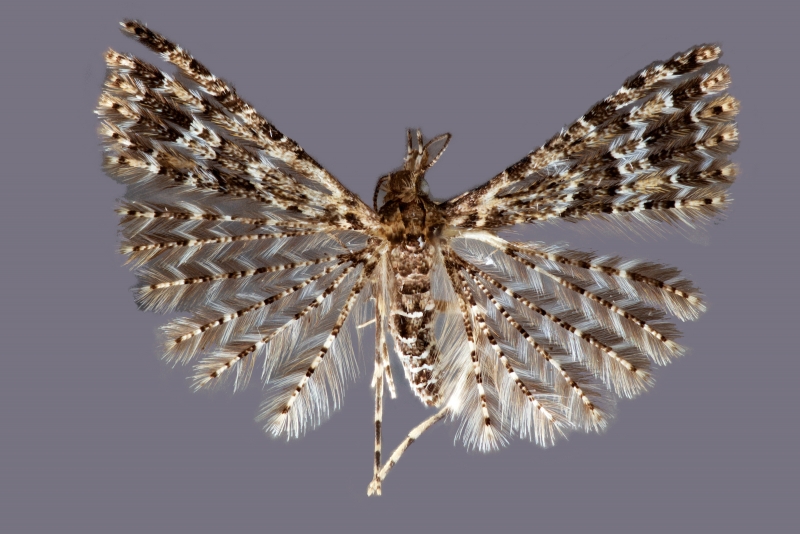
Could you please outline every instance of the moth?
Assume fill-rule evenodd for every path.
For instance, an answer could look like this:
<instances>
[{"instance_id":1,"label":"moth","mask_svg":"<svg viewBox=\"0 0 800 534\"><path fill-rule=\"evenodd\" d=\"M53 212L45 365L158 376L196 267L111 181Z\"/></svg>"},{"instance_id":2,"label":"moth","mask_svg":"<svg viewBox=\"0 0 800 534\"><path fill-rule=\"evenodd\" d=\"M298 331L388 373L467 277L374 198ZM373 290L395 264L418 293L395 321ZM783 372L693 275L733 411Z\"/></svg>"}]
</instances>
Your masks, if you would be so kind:
<instances>
[{"instance_id":1,"label":"moth","mask_svg":"<svg viewBox=\"0 0 800 534\"><path fill-rule=\"evenodd\" d=\"M501 232L519 224L590 221L615 225L622 230L679 226L690 229L716 216L730 202L726 192L738 172L728 158L737 146L737 100L725 92L731 80L717 44L703 44L646 67L552 138L480 186L443 202L430 197L424 176L449 145L449 132L426 140L420 130L408 131L403 165L378 180L370 207L189 53L137 21L123 21L121 30L178 68L175 76L131 55L107 51L108 70L98 108L106 174L128 187L120 205L122 247L139 280L134 295L141 310L187 313L163 327L165 360L172 363L194 363L194 388L208 388L229 379L241 389L255 373L268 392L257 417L271 434L293 438L318 424L340 405L345 387L359 372L352 337L374 329L375 452L369 494L381 494L382 481L411 443L442 419L458 422L457 440L486 452L517 436L547 446L570 430L595 431L605 428L617 397L634 397L653 385L653 369L683 354L674 320L695 320L705 309L699 290L674 267L573 250L564 245L508 241ZM411 390L434 413L412 431L387 460L382 462L382 405L385 388L393 399L398 388L394 374L400 367Z\"/></svg>"}]
</instances>

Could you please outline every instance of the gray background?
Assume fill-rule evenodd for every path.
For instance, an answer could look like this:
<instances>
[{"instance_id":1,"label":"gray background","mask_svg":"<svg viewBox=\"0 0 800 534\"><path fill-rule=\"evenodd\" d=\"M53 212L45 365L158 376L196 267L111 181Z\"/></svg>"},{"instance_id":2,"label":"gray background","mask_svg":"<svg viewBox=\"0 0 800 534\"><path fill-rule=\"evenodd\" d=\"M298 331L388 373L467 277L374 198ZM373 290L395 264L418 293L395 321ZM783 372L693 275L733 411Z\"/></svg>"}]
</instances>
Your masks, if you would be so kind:
<instances>
[{"instance_id":1,"label":"gray background","mask_svg":"<svg viewBox=\"0 0 800 534\"><path fill-rule=\"evenodd\" d=\"M0 529L4 532L221 532L309 532L513 531L618 532L793 532L798 500L797 297L797 177L798 11L787 2L625 1L601 2L247 2L118 2L106 1L4 3L0 25L1 296L0 475ZM103 52L110 46L155 61L155 57L119 33L117 23L123 17L136 17L188 48L217 74L236 82L239 92L362 197L370 197L375 178L401 164L405 127L422 127L429 136L450 130L454 141L429 178L434 195L448 197L493 176L613 90L640 67L701 42L721 41L735 81L731 92L742 100L740 178L731 191L736 199L726 221L689 240L676 234L655 241L548 228L527 230L531 239L568 239L578 247L663 261L681 267L705 292L710 309L699 322L682 326L690 355L657 373L658 385L636 401L621 401L617 418L603 435L574 434L551 450L518 441L498 453L483 455L453 445L455 425L437 427L412 447L384 484L384 498L367 500L365 490L371 476L372 402L368 370L349 390L342 410L302 439L289 442L267 438L254 420L261 393L257 385L242 393L189 391L186 369L170 367L159 361L154 333L167 318L138 312L127 289L135 280L117 253L115 200L124 190L102 174L93 108L104 76ZM427 413L402 383L399 398L386 404L386 446L392 447Z\"/></svg>"}]
</instances>

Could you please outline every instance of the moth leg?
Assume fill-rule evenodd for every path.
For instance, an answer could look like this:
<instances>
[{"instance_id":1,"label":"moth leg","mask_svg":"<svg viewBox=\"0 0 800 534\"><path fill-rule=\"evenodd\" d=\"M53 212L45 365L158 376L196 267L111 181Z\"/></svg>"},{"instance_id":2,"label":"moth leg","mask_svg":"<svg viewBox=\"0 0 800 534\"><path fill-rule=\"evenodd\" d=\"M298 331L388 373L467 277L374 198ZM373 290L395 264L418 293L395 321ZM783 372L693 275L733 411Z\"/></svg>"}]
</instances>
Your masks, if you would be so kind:
<instances>
[{"instance_id":1,"label":"moth leg","mask_svg":"<svg viewBox=\"0 0 800 534\"><path fill-rule=\"evenodd\" d=\"M390 398L396 398L396 390L392 374L389 356L388 346L386 340L388 325L387 326L388 309L386 289L391 279L388 272L388 266L384 255L380 265L378 278L384 288L375 290L376 330L376 358L380 360L386 387L388 387ZM373 378L373 388L375 385L375 377L377 377L377 369L376 374ZM378 360L376 360L376 365L378 365Z\"/></svg>"},{"instance_id":2,"label":"moth leg","mask_svg":"<svg viewBox=\"0 0 800 534\"><path fill-rule=\"evenodd\" d=\"M385 334L383 327L383 317L380 310L380 307L376 306L376 344L375 363L373 379L373 386L375 390L375 411L374 422L375 426L374 459L374 476L369 488L374 488L373 493L377 495L381 495L381 479L379 474L381 467L382 425L383 406L382 404L384 389L384 353L386 349Z\"/></svg>"},{"instance_id":3,"label":"moth leg","mask_svg":"<svg viewBox=\"0 0 800 534\"><path fill-rule=\"evenodd\" d=\"M394 399L397 395L390 364L388 348L386 341L385 329L385 323L381 321L380 327L381 331L378 345L376 349L381 352L376 353L376 357L380 357L383 377L385 375L386 384L389 390L390 398Z\"/></svg>"},{"instance_id":4,"label":"moth leg","mask_svg":"<svg viewBox=\"0 0 800 534\"><path fill-rule=\"evenodd\" d=\"M386 476L393 466L397 463L404 452L413 442L419 438L421 434L447 415L450 409L447 406L433 415L414 428L394 451L389 459L379 472L377 476L369 486L367 492L369 496L376 494L380 495L380 483Z\"/></svg>"}]
</instances>

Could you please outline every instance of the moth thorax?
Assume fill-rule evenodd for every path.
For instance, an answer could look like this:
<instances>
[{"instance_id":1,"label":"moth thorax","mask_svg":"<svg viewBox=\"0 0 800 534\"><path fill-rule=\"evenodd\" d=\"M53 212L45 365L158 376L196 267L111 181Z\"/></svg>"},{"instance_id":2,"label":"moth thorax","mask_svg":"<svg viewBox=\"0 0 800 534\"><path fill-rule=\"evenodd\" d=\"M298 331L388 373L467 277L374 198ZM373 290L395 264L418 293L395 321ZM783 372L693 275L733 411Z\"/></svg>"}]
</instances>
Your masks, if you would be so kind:
<instances>
[{"instance_id":1,"label":"moth thorax","mask_svg":"<svg viewBox=\"0 0 800 534\"><path fill-rule=\"evenodd\" d=\"M384 182L381 188L385 194L382 199L382 204L394 201L399 201L405 203L410 203L420 197L428 197L429 193L429 188L427 182L424 178L424 172L416 172L403 169L390 174L384 178Z\"/></svg>"},{"instance_id":2,"label":"moth thorax","mask_svg":"<svg viewBox=\"0 0 800 534\"><path fill-rule=\"evenodd\" d=\"M428 185L425 179L425 174L437 161L447 146L451 137L449 133L438 136L423 144L422 132L417 130L415 138L409 129L407 137L407 151L402 168L379 179L373 197L373 206L376 212L385 204L394 201L409 203L418 198L426 199L430 198Z\"/></svg>"}]
</instances>

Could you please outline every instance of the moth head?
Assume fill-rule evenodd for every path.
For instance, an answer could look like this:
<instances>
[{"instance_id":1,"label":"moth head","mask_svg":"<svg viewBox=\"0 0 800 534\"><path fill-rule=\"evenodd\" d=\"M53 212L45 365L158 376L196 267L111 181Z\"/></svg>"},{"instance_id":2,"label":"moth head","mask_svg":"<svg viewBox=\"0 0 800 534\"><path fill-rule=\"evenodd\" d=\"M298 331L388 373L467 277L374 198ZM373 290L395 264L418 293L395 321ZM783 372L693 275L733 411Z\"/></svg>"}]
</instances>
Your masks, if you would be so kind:
<instances>
[{"instance_id":1,"label":"moth head","mask_svg":"<svg viewBox=\"0 0 800 534\"><path fill-rule=\"evenodd\" d=\"M424 173L436 163L450 142L451 134L447 133L437 136L424 143L421 130L417 129L414 136L409 128L407 132L407 153L402 168L379 179L375 192L373 202L376 211L385 203L392 200L400 200L404 202L411 202L415 198L429 195L429 190Z\"/></svg>"}]
</instances>

